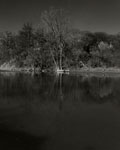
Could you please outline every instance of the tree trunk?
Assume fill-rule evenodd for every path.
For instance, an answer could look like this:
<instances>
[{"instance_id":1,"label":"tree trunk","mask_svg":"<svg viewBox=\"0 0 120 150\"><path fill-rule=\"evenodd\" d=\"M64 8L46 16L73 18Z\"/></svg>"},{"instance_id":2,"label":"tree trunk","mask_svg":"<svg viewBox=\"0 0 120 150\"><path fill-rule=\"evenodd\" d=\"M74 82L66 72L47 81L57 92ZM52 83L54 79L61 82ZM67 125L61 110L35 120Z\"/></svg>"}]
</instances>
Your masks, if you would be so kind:
<instances>
[{"instance_id":1,"label":"tree trunk","mask_svg":"<svg viewBox=\"0 0 120 150\"><path fill-rule=\"evenodd\" d=\"M62 70L62 47L60 45L60 62L59 66L60 64L59 69Z\"/></svg>"},{"instance_id":2,"label":"tree trunk","mask_svg":"<svg viewBox=\"0 0 120 150\"><path fill-rule=\"evenodd\" d=\"M58 66L58 65L53 54L52 50L50 50L51 55L56 68L57 70Z\"/></svg>"}]
</instances>

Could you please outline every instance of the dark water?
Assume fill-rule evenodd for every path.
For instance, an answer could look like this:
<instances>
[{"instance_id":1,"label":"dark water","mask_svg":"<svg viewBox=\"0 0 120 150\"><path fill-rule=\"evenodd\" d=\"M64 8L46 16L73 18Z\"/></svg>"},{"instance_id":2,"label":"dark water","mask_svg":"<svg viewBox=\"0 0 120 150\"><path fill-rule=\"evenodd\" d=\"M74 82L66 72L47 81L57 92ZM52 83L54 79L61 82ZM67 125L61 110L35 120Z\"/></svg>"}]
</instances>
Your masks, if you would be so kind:
<instances>
[{"instance_id":1,"label":"dark water","mask_svg":"<svg viewBox=\"0 0 120 150\"><path fill-rule=\"evenodd\" d=\"M68 150L120 150L120 78L116 77L107 77L103 76L93 77L88 77L77 75L67 75L59 76L47 75L33 76L25 74L0 73L0 150Z\"/></svg>"}]
</instances>

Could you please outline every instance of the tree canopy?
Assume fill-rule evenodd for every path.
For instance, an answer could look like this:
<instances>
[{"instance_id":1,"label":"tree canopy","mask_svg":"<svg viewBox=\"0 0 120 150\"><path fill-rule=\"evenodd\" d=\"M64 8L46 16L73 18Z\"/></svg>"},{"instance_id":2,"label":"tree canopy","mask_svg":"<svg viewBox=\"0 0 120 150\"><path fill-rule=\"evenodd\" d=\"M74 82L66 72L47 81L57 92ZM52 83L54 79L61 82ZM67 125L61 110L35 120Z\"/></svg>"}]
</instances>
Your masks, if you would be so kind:
<instances>
[{"instance_id":1,"label":"tree canopy","mask_svg":"<svg viewBox=\"0 0 120 150\"><path fill-rule=\"evenodd\" d=\"M114 67L112 66L120 67L120 34L113 35L102 32L98 32L94 33L87 31L81 31L77 29L72 28L70 24L70 18L67 11L61 9L51 8L41 13L41 22L44 24L38 28L34 28L31 23L25 23L21 29L15 34L11 32L7 32L1 33L0 38L0 64L14 60L15 64L19 67L24 67L39 68L40 70L51 69L60 68L58 69L67 68L80 68L84 66L91 67Z\"/></svg>"}]
</instances>

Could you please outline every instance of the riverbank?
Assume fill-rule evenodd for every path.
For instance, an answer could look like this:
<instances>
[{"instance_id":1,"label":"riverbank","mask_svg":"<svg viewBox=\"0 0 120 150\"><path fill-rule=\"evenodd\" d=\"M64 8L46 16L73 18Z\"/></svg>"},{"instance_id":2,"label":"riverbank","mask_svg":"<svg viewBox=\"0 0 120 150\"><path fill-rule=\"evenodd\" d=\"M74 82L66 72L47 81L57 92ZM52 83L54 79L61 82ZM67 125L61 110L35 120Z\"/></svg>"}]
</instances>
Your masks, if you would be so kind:
<instances>
[{"instance_id":1,"label":"riverbank","mask_svg":"<svg viewBox=\"0 0 120 150\"><path fill-rule=\"evenodd\" d=\"M70 73L120 73L120 68L115 67L107 68L100 67L94 68L88 67L90 68L86 67L82 67L84 68L76 69L70 69Z\"/></svg>"},{"instance_id":2,"label":"riverbank","mask_svg":"<svg viewBox=\"0 0 120 150\"><path fill-rule=\"evenodd\" d=\"M40 68L26 67L18 67L13 63L5 63L1 65L0 68L1 73L2 71L5 72L21 72L32 73L36 73L47 72L45 73L49 72L52 72L53 73L57 71L53 70L53 67L52 69L48 69L42 70ZM120 68L116 67L108 67L110 68L102 67L93 68L89 67L83 67L81 68L73 68L67 69L67 73L66 71L65 73L69 74L70 73L107 73L120 74ZM64 71L63 69L63 74L64 72ZM58 73L59 75L59 72Z\"/></svg>"},{"instance_id":3,"label":"riverbank","mask_svg":"<svg viewBox=\"0 0 120 150\"><path fill-rule=\"evenodd\" d=\"M77 75L75 74L82 76L86 78L93 77L101 77L99 78L103 77L101 78L105 77L116 78L120 78L120 68L83 68L79 69L70 69L70 70L69 74L72 75Z\"/></svg>"},{"instance_id":4,"label":"riverbank","mask_svg":"<svg viewBox=\"0 0 120 150\"><path fill-rule=\"evenodd\" d=\"M61 74L67 74L73 76L81 76L85 78L96 77L102 78L105 77L116 78L120 78L120 69L114 68L105 68L107 69L99 68L83 68L79 69L70 69L70 71L69 72L65 72ZM0 67L0 74L7 75L7 76L11 75L15 75L17 72L17 74L19 73L33 75L31 76L37 75L41 75L41 73L49 74L51 75L60 76L58 75L62 73L55 73L57 72L50 70L52 71L34 71L30 68L19 68L9 69L11 68L7 69L8 68L1 69Z\"/></svg>"},{"instance_id":5,"label":"riverbank","mask_svg":"<svg viewBox=\"0 0 120 150\"><path fill-rule=\"evenodd\" d=\"M30 73L35 71L36 69L36 73L37 72L41 70L38 68L34 69L33 67L19 67L13 62L15 61L11 61L11 62L4 63L1 65L0 66L0 71L7 72L23 72Z\"/></svg>"},{"instance_id":6,"label":"riverbank","mask_svg":"<svg viewBox=\"0 0 120 150\"><path fill-rule=\"evenodd\" d=\"M81 68L79 69L69 69L69 72L67 69L67 72L65 71L62 72L65 73L119 73L120 75L120 68ZM34 72L38 72L36 73L40 72L38 73L45 72L47 73L48 72L56 72L56 71L48 69L49 70L45 69L47 70L41 70L38 68L34 68L36 69L29 67L1 67L0 65L0 71L9 72L29 72L27 73Z\"/></svg>"}]
</instances>

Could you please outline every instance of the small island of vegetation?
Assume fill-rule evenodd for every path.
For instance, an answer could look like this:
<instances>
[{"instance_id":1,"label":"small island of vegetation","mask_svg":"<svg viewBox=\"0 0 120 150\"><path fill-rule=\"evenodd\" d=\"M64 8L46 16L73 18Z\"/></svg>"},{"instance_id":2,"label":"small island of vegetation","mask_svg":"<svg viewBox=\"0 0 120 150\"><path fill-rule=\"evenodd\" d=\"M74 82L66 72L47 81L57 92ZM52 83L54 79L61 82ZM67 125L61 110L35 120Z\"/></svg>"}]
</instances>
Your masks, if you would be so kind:
<instances>
[{"instance_id":1,"label":"small island of vegetation","mask_svg":"<svg viewBox=\"0 0 120 150\"><path fill-rule=\"evenodd\" d=\"M0 70L13 71L26 71L39 72L58 71L56 72L71 71L99 71L106 72L104 71L116 72L120 72L120 33L113 35L102 32L97 32L93 33L88 31L81 31L77 29L72 28L68 13L62 9L51 8L47 11L45 11L41 14L40 27L36 29L33 27L31 23L27 23L23 25L22 29L19 30L18 33L6 32L0 34Z\"/></svg>"}]
</instances>

